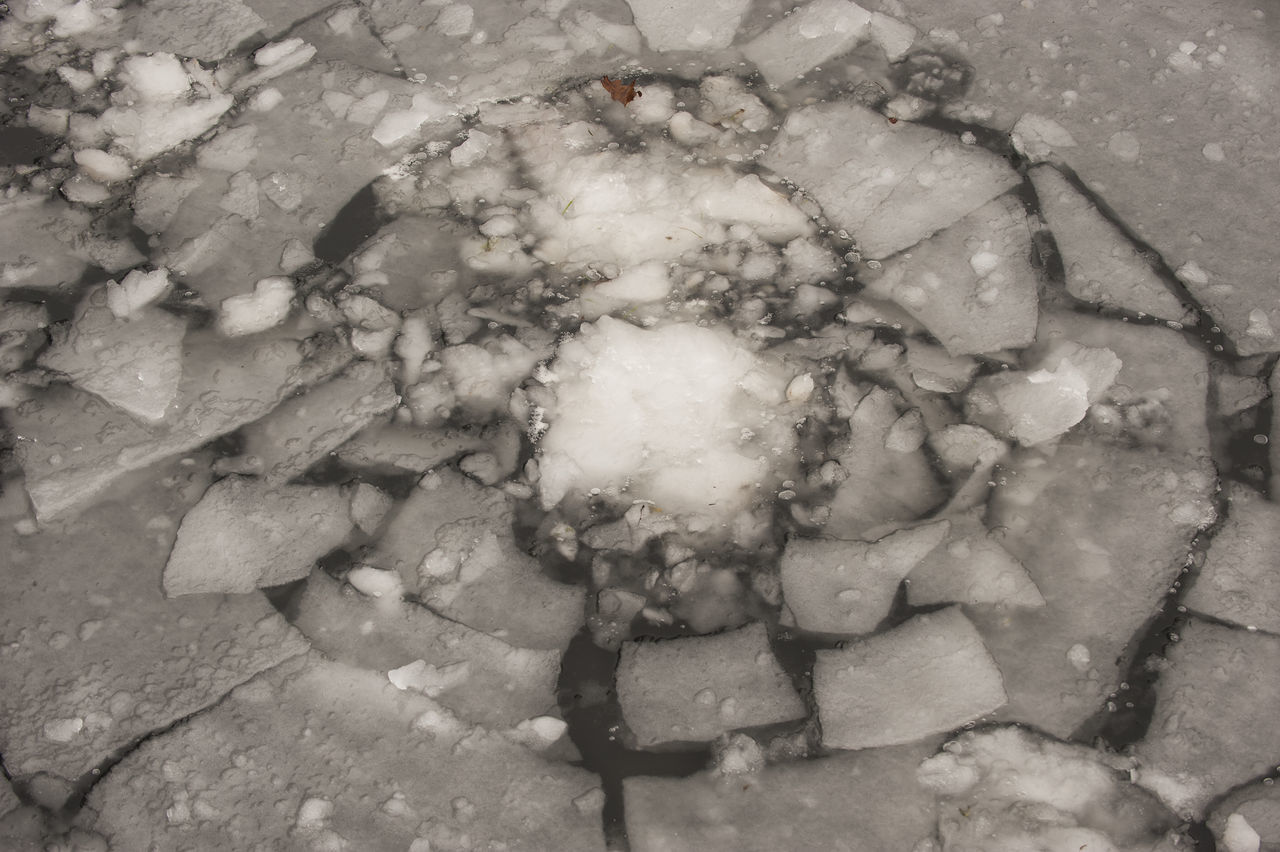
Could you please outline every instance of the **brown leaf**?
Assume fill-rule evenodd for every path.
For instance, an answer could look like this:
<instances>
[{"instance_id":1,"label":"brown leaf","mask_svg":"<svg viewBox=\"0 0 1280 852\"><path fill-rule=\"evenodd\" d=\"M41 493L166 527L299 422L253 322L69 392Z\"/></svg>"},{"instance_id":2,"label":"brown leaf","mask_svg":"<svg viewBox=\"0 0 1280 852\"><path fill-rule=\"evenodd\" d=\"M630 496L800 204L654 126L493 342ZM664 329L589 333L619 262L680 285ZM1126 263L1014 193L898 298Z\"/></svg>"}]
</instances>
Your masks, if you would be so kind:
<instances>
[{"instance_id":1,"label":"brown leaf","mask_svg":"<svg viewBox=\"0 0 1280 852\"><path fill-rule=\"evenodd\" d=\"M625 105L630 103L633 99L642 95L642 93L635 90L635 83L633 81L624 85L621 80L613 80L607 76L601 77L601 84L610 94L613 100L621 103Z\"/></svg>"}]
</instances>

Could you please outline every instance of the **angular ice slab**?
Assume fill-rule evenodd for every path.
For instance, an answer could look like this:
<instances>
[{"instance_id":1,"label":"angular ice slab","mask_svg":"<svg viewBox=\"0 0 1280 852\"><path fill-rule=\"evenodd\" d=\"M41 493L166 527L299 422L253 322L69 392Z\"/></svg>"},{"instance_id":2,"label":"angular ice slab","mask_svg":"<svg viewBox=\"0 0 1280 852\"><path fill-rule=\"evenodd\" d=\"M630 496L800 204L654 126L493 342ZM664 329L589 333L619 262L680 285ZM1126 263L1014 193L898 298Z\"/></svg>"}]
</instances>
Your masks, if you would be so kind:
<instances>
[{"instance_id":1,"label":"angular ice slab","mask_svg":"<svg viewBox=\"0 0 1280 852\"><path fill-rule=\"evenodd\" d=\"M1004 706L1006 699L1001 674L978 633L958 607L918 616L887 632L853 643L840 650L818 650L813 676L824 745L834 748L859 749L908 743L955 728Z\"/></svg>"},{"instance_id":2,"label":"angular ice slab","mask_svg":"<svg viewBox=\"0 0 1280 852\"><path fill-rule=\"evenodd\" d=\"M846 0L813 0L788 14L762 34L743 46L742 53L754 63L769 83L778 86L786 83L808 70L848 51L870 36L872 14L857 4Z\"/></svg>"},{"instance_id":3,"label":"angular ice slab","mask_svg":"<svg viewBox=\"0 0 1280 852\"><path fill-rule=\"evenodd\" d=\"M885 258L953 223L1017 184L1020 178L1005 160L977 146L966 146L950 134L903 122L891 125L884 116L855 103L838 102L809 107L792 113L761 162L815 197L833 224L849 230L866 258Z\"/></svg>"},{"instance_id":4,"label":"angular ice slab","mask_svg":"<svg viewBox=\"0 0 1280 852\"><path fill-rule=\"evenodd\" d=\"M895 532L874 542L831 539L793 539L786 544L781 563L781 574L785 604L794 616L796 625L806 630L837 633L869 633L888 615L901 580L944 539L949 529L949 522L941 521Z\"/></svg>"},{"instance_id":5,"label":"angular ice slab","mask_svg":"<svg viewBox=\"0 0 1280 852\"><path fill-rule=\"evenodd\" d=\"M623 648L617 672L617 692L623 715L640 748L668 742L709 741L727 731L803 718L806 707L772 653L764 624L755 623L734 631L711 636L684 637L666 640L628 642Z\"/></svg>"},{"instance_id":6,"label":"angular ice slab","mask_svg":"<svg viewBox=\"0 0 1280 852\"><path fill-rule=\"evenodd\" d=\"M1280 635L1280 508L1251 489L1238 483L1227 483L1226 488L1229 501L1228 517L1212 540L1204 565L1182 602L1192 610L1242 626Z\"/></svg>"},{"instance_id":7,"label":"angular ice slab","mask_svg":"<svg viewBox=\"0 0 1280 852\"><path fill-rule=\"evenodd\" d=\"M309 573L315 560L341 543L353 527L348 500L336 486L286 485L273 487L259 480L234 476L216 482L184 517L164 573L164 586L167 596L203 593L242 593L299 579Z\"/></svg>"},{"instance_id":8,"label":"angular ice slab","mask_svg":"<svg viewBox=\"0 0 1280 852\"><path fill-rule=\"evenodd\" d=\"M700 51L724 49L732 43L740 20L751 4L751 0L719 0L703 3L687 3L676 0L626 0L634 16L635 23L653 51Z\"/></svg>"}]
</instances>

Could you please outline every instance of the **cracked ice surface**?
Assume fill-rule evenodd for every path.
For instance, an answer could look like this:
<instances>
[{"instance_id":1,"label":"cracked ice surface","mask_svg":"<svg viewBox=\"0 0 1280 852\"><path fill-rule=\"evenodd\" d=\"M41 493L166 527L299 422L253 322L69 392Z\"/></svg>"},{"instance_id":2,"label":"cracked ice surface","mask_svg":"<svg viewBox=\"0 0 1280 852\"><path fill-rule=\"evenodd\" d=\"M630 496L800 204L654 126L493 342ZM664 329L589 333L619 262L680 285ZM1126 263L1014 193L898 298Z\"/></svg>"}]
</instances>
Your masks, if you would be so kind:
<instances>
[{"instance_id":1,"label":"cracked ice surface","mask_svg":"<svg viewBox=\"0 0 1280 852\"><path fill-rule=\"evenodd\" d=\"M1272 542L1279 307L1267 218L1275 206L1274 20L1244 3L1087 5L1066 17L1054 5L822 0L436 2L17 0L1 21L0 400L8 451L0 455L0 755L0 845L102 848L639 849L1174 849L1213 837L1232 852L1280 845L1274 797L1277 599ZM609 97L602 74L638 91L628 104Z\"/></svg>"}]
</instances>

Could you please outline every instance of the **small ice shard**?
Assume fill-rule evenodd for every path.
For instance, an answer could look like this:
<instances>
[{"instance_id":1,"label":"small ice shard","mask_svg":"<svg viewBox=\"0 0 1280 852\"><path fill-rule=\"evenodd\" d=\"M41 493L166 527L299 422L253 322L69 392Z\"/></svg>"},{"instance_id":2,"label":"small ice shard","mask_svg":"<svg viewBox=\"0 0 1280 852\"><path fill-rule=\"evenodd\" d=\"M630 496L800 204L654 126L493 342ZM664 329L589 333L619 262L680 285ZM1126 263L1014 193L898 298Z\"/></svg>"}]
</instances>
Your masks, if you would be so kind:
<instances>
[{"instance_id":1,"label":"small ice shard","mask_svg":"<svg viewBox=\"0 0 1280 852\"><path fill-rule=\"evenodd\" d=\"M339 488L303 485L270 487L251 479L234 476L216 482L184 517L164 572L163 585L168 596L204 593L243 593L305 577L318 559L343 541L352 527L346 502Z\"/></svg>"},{"instance_id":2,"label":"small ice shard","mask_svg":"<svg viewBox=\"0 0 1280 852\"><path fill-rule=\"evenodd\" d=\"M40 365L64 374L77 386L98 396L144 422L162 421L177 397L183 370L182 344L187 321L158 308L142 306L134 308L127 291L115 291L109 286L91 291L81 303L71 325L56 329L53 344L40 358ZM123 302L128 315L126 319L119 319L116 311ZM125 283L138 280L131 272ZM167 287L167 279L161 270L160 275Z\"/></svg>"},{"instance_id":3,"label":"small ice shard","mask_svg":"<svg viewBox=\"0 0 1280 852\"><path fill-rule=\"evenodd\" d=\"M1011 142L1015 149L1033 162L1040 162L1050 158L1056 149L1075 147L1077 143L1068 131L1058 123L1050 118L1032 113L1024 113L1016 122L1010 132Z\"/></svg>"},{"instance_id":4,"label":"small ice shard","mask_svg":"<svg viewBox=\"0 0 1280 852\"><path fill-rule=\"evenodd\" d=\"M931 734L948 731L1000 708L1007 702L1001 674L978 633L957 606L914 618L890 631L854 642L840 650L818 650L814 671L814 686L825 745L832 748L861 749L914 742Z\"/></svg>"},{"instance_id":5,"label":"small ice shard","mask_svg":"<svg viewBox=\"0 0 1280 852\"><path fill-rule=\"evenodd\" d=\"M1002 547L982 522L983 508L977 508L961 515L950 516L951 526L943 543L924 557L908 576L908 600L914 607L941 603L978 604L997 604L1006 606L1041 607L1046 604L1043 597L1021 563Z\"/></svg>"},{"instance_id":6,"label":"small ice shard","mask_svg":"<svg viewBox=\"0 0 1280 852\"><path fill-rule=\"evenodd\" d=\"M237 337L257 333L275 327L286 319L290 311L295 288L291 279L283 276L273 276L258 280L252 293L233 296L222 301L218 321L218 328L226 337Z\"/></svg>"},{"instance_id":7,"label":"small ice shard","mask_svg":"<svg viewBox=\"0 0 1280 852\"><path fill-rule=\"evenodd\" d=\"M372 536L377 530L393 504L393 497L375 486L365 482L360 482L352 489L350 508L352 520L361 531Z\"/></svg>"},{"instance_id":8,"label":"small ice shard","mask_svg":"<svg viewBox=\"0 0 1280 852\"><path fill-rule=\"evenodd\" d=\"M377 569L367 566L357 566L348 573L346 579L349 584L366 597L377 598L384 598L398 600L404 591L398 572Z\"/></svg>"},{"instance_id":9,"label":"small ice shard","mask_svg":"<svg viewBox=\"0 0 1280 852\"><path fill-rule=\"evenodd\" d=\"M1005 372L984 377L975 383L968 395L967 408L972 420L1026 446L1034 446L1058 437L1083 420L1092 402L1096 402L1114 382L1122 367L1120 360L1110 350L1086 347L1067 341L1044 356L1035 370Z\"/></svg>"},{"instance_id":10,"label":"small ice shard","mask_svg":"<svg viewBox=\"0 0 1280 852\"><path fill-rule=\"evenodd\" d=\"M749 8L751 0L717 0L713 3L697 4L686 4L665 0L625 0L633 13L635 25L653 50L658 52L677 51L702 51L723 50L733 42L740 20Z\"/></svg>"},{"instance_id":11,"label":"small ice shard","mask_svg":"<svg viewBox=\"0 0 1280 852\"><path fill-rule=\"evenodd\" d=\"M75 152L74 159L81 172L93 180L107 184L128 180L132 175L132 164L125 158L119 155L96 149L83 149Z\"/></svg>"},{"instance_id":12,"label":"small ice shard","mask_svg":"<svg viewBox=\"0 0 1280 852\"><path fill-rule=\"evenodd\" d=\"M742 47L743 55L756 65L768 83L780 87L812 68L849 51L871 35L872 13L848 0L811 0L789 13L763 33Z\"/></svg>"},{"instance_id":13,"label":"small ice shard","mask_svg":"<svg viewBox=\"0 0 1280 852\"><path fill-rule=\"evenodd\" d=\"M617 673L618 699L628 728L641 748L669 742L710 741L726 731L801 718L805 715L804 703L772 654L765 625L757 623L736 630L711 636L692 636L659 641L627 642L623 647Z\"/></svg>"},{"instance_id":14,"label":"small ice shard","mask_svg":"<svg viewBox=\"0 0 1280 852\"><path fill-rule=\"evenodd\" d=\"M373 129L372 134L373 139L384 147L393 147L414 136L422 125L443 121L458 110L453 104L432 94L421 92L412 96L410 108L391 111L385 114Z\"/></svg>"},{"instance_id":15,"label":"small ice shard","mask_svg":"<svg viewBox=\"0 0 1280 852\"><path fill-rule=\"evenodd\" d=\"M946 849L981 849L985 852L1021 852L1032 849L1075 850L1079 849L1124 850L1175 848L1177 819L1122 773L1132 761L1086 747L1043 738L1019 728L1006 727L962 734L920 765L916 776L922 788L940 796L938 830Z\"/></svg>"},{"instance_id":16,"label":"small ice shard","mask_svg":"<svg viewBox=\"0 0 1280 852\"><path fill-rule=\"evenodd\" d=\"M168 270L162 268L149 272L132 270L118 283L108 282L106 286L107 294L107 304L113 314L120 319L129 317L167 293L171 285L168 275Z\"/></svg>"},{"instance_id":17,"label":"small ice shard","mask_svg":"<svg viewBox=\"0 0 1280 852\"><path fill-rule=\"evenodd\" d=\"M786 545L781 562L781 579L785 604L795 618L796 625L806 630L835 633L858 634L870 633L888 615L902 579L944 539L951 525L946 520L897 531L873 542L792 538Z\"/></svg>"},{"instance_id":18,"label":"small ice shard","mask_svg":"<svg viewBox=\"0 0 1280 852\"><path fill-rule=\"evenodd\" d=\"M1218 848L1224 852L1262 852L1280 844L1280 792L1270 778L1243 786L1216 803L1206 822L1218 843Z\"/></svg>"},{"instance_id":19,"label":"small ice shard","mask_svg":"<svg viewBox=\"0 0 1280 852\"><path fill-rule=\"evenodd\" d=\"M1272 771L1280 748L1280 728L1273 724L1273 710L1280 702L1280 637L1236 629L1193 618L1179 629L1179 641L1169 647L1168 662L1157 684L1155 713L1145 737L1135 747L1139 765L1137 782L1156 794L1183 819L1199 819L1210 802L1238 785Z\"/></svg>"}]
</instances>

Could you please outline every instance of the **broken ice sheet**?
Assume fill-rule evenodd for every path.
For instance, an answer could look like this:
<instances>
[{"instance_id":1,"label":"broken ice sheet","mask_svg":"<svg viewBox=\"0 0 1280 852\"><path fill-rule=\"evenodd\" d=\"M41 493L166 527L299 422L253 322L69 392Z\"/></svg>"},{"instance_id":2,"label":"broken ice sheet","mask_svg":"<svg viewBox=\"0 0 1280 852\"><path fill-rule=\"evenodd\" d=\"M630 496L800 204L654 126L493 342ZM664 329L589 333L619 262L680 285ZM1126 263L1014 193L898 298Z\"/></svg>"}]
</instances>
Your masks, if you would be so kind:
<instances>
[{"instance_id":1,"label":"broken ice sheet","mask_svg":"<svg viewBox=\"0 0 1280 852\"><path fill-rule=\"evenodd\" d=\"M623 780L628 838L633 852L776 852L780 850L824 849L851 852L926 849L936 825L934 796L915 782L916 766L935 747L932 744L869 750L769 766L755 773L720 775L706 771L684 778L630 777Z\"/></svg>"},{"instance_id":2,"label":"broken ice sheet","mask_svg":"<svg viewBox=\"0 0 1280 852\"><path fill-rule=\"evenodd\" d=\"M883 116L856 103L838 102L803 108L790 114L761 162L814 196L832 223L850 231L864 257L881 259L910 246L957 221L1017 184L1018 176L1003 159L979 147L966 146L950 134L901 121L892 126Z\"/></svg>"},{"instance_id":3,"label":"broken ice sheet","mask_svg":"<svg viewBox=\"0 0 1280 852\"><path fill-rule=\"evenodd\" d=\"M0 597L0 682L0 747L7 771L19 779L46 772L68 786L132 741L212 704L233 686L307 648L306 642L261 596L164 598L158 581L181 515L199 497L207 482L208 459L204 456L129 475L108 501L89 510L74 521L46 523L33 535L18 535L11 523L0 525L0 545L13 578L8 592ZM56 810L62 801L44 802Z\"/></svg>"},{"instance_id":4,"label":"broken ice sheet","mask_svg":"<svg viewBox=\"0 0 1280 852\"><path fill-rule=\"evenodd\" d=\"M918 767L920 787L938 796L938 828L945 849L980 849L984 852L1024 852L1031 849L1074 850L1149 850L1178 848L1171 831L1178 820L1145 791L1134 785L1124 773L1131 761L1082 746L1054 741L1016 727L964 733Z\"/></svg>"},{"instance_id":5,"label":"broken ice sheet","mask_svg":"<svg viewBox=\"0 0 1280 852\"><path fill-rule=\"evenodd\" d=\"M824 745L832 748L861 749L909 743L956 728L1002 707L1007 701L1000 671L975 628L957 606L916 617L883 633L849 643L840 650L817 650L813 676Z\"/></svg>"},{"instance_id":6,"label":"broken ice sheet","mask_svg":"<svg viewBox=\"0 0 1280 852\"><path fill-rule=\"evenodd\" d=\"M60 517L91 503L97 494L126 473L197 447L267 413L304 379L302 353L296 339L261 339L248 344L229 345L205 330L188 334L183 340L183 370L173 411L162 423L146 426L74 388L54 386L13 411L10 424L22 440L16 441L15 456L25 475L25 484L41 523Z\"/></svg>"},{"instance_id":7,"label":"broken ice sheet","mask_svg":"<svg viewBox=\"0 0 1280 852\"><path fill-rule=\"evenodd\" d=\"M634 640L624 644L616 675L618 699L628 728L641 748L671 742L710 741L726 731L800 719L805 715L805 705L771 651L766 626L755 623L739 629L711 636L688 636L658 641Z\"/></svg>"},{"instance_id":8,"label":"broken ice sheet","mask_svg":"<svg viewBox=\"0 0 1280 852\"><path fill-rule=\"evenodd\" d=\"M398 690L381 674L333 662L313 653L275 668L237 689L215 708L149 740L128 756L89 794L93 829L106 837L113 849L173 848L193 843L202 848L248 849L264 843L280 849L431 849L496 848L559 849L592 852L604 849L598 776L581 769L549 761L493 732L464 723L428 697Z\"/></svg>"},{"instance_id":9,"label":"broken ice sheet","mask_svg":"<svg viewBox=\"0 0 1280 852\"><path fill-rule=\"evenodd\" d=\"M315 561L344 541L353 527L347 498L337 486L301 485L273 485L261 480L232 475L215 483L183 518L165 568L163 582L166 595L173 596L207 593L244 593L306 577Z\"/></svg>"},{"instance_id":10,"label":"broken ice sheet","mask_svg":"<svg viewBox=\"0 0 1280 852\"><path fill-rule=\"evenodd\" d=\"M988 530L982 520L983 507L947 516L949 527L946 537L911 569L907 579L908 602L915 607L941 603L980 604L1000 604L1006 606L1041 607L1046 603L1024 566L999 544L999 534Z\"/></svg>"},{"instance_id":11,"label":"broken ice sheet","mask_svg":"<svg viewBox=\"0 0 1280 852\"><path fill-rule=\"evenodd\" d=\"M585 589L562 584L544 575L537 560L517 548L512 531L513 505L504 492L477 484L452 468L425 475L389 522L386 531L366 560L372 565L399 572L406 589L416 594L434 611L521 648L564 649L583 623Z\"/></svg>"},{"instance_id":12,"label":"broken ice sheet","mask_svg":"<svg viewBox=\"0 0 1280 852\"><path fill-rule=\"evenodd\" d=\"M516 648L496 638L436 615L427 608L392 597L368 598L317 570L309 577L293 623L319 650L337 661L370 670L385 672L420 661L440 672L451 671L456 674L425 693L464 720L495 728L510 728L531 717L556 712L556 684L561 665L558 651Z\"/></svg>"}]
</instances>

